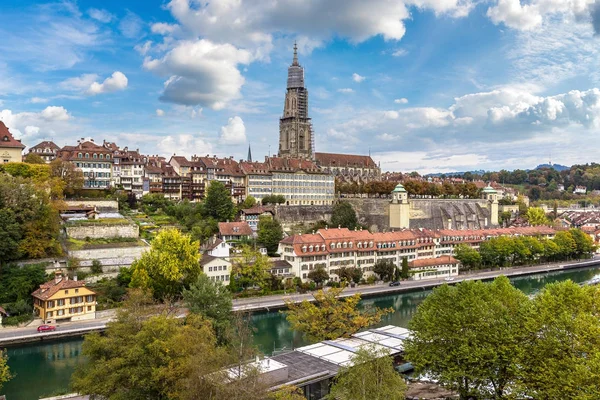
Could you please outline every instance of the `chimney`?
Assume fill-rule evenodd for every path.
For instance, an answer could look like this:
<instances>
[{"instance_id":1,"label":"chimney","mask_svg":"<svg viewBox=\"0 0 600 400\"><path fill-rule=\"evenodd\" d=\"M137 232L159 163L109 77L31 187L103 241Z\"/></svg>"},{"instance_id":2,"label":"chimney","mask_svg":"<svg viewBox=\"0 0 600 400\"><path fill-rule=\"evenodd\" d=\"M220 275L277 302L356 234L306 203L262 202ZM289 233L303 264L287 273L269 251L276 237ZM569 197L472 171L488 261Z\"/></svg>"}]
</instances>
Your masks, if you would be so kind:
<instances>
[{"instance_id":1,"label":"chimney","mask_svg":"<svg viewBox=\"0 0 600 400\"><path fill-rule=\"evenodd\" d=\"M56 270L54 274L55 274L55 284L58 284L62 279L62 271L60 270Z\"/></svg>"},{"instance_id":2,"label":"chimney","mask_svg":"<svg viewBox=\"0 0 600 400\"><path fill-rule=\"evenodd\" d=\"M77 281L78 280L77 275L74 275L73 277L73 281Z\"/></svg>"}]
</instances>

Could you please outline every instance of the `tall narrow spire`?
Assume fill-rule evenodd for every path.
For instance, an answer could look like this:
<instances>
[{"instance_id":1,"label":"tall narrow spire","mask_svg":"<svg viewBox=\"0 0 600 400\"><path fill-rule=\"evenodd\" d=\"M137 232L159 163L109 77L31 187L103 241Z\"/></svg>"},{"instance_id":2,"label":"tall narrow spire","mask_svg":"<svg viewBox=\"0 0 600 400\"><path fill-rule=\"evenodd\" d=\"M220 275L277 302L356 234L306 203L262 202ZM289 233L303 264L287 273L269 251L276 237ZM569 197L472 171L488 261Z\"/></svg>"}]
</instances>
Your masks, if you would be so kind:
<instances>
[{"instance_id":1,"label":"tall narrow spire","mask_svg":"<svg viewBox=\"0 0 600 400\"><path fill-rule=\"evenodd\" d=\"M297 66L299 65L298 61L297 50L297 44L295 40L294 46L294 50L293 61L292 65Z\"/></svg>"},{"instance_id":2,"label":"tall narrow spire","mask_svg":"<svg viewBox=\"0 0 600 400\"><path fill-rule=\"evenodd\" d=\"M247 160L248 162L252 162L251 147L249 144L248 153Z\"/></svg>"}]
</instances>

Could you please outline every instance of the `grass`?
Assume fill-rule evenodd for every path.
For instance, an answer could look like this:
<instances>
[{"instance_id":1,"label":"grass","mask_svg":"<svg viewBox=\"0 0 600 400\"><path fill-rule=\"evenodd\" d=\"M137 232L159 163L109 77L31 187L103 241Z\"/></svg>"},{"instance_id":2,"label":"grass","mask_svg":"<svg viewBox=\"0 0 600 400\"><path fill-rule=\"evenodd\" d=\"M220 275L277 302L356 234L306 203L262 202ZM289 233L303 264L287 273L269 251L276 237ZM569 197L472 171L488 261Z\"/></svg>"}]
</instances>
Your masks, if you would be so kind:
<instances>
[{"instance_id":1,"label":"grass","mask_svg":"<svg viewBox=\"0 0 600 400\"><path fill-rule=\"evenodd\" d=\"M92 239L82 240L70 238L66 240L67 247L71 250L81 250L105 248L115 248L145 246L144 242L136 238L120 238L110 238Z\"/></svg>"},{"instance_id":2,"label":"grass","mask_svg":"<svg viewBox=\"0 0 600 400\"><path fill-rule=\"evenodd\" d=\"M75 220L67 221L66 224L68 226L91 226L104 225L108 226L121 225L131 225L131 220L124 218L116 218L112 219L106 218L108 219L101 219L79 220Z\"/></svg>"}]
</instances>

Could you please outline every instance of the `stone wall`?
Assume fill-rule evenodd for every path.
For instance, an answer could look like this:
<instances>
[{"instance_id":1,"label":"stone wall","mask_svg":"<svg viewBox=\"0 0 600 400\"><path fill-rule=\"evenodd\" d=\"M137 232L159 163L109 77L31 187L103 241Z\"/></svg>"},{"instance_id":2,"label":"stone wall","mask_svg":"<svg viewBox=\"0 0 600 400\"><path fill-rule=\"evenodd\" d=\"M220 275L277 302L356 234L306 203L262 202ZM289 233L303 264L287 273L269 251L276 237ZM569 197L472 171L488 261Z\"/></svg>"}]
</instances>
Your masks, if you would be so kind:
<instances>
[{"instance_id":1,"label":"stone wall","mask_svg":"<svg viewBox=\"0 0 600 400\"><path fill-rule=\"evenodd\" d=\"M288 226L300 223L303 223L309 225L318 221L323 220L329 221L331 219L332 211L332 205L297 205L295 206L279 205L275 207L275 213L277 218L284 226Z\"/></svg>"},{"instance_id":2,"label":"stone wall","mask_svg":"<svg viewBox=\"0 0 600 400\"><path fill-rule=\"evenodd\" d=\"M113 260L114 264L119 264L119 260L121 260L123 264L131 264L132 259L140 258L143 253L149 249L149 246L133 246L131 247L120 247L82 250L73 250L69 251L69 256L83 260L92 260L96 259L101 261L105 266L104 260Z\"/></svg>"},{"instance_id":3,"label":"stone wall","mask_svg":"<svg viewBox=\"0 0 600 400\"><path fill-rule=\"evenodd\" d=\"M103 211L114 210L118 210L118 201L114 200L100 199L75 199L71 200L66 200L65 203L69 206L77 206L96 207L99 211L105 210Z\"/></svg>"},{"instance_id":4,"label":"stone wall","mask_svg":"<svg viewBox=\"0 0 600 400\"><path fill-rule=\"evenodd\" d=\"M67 236L71 238L78 239L92 238L93 239L122 237L125 238L139 238L139 227L134 224L112 225L104 225L99 223L85 226L66 226L65 229Z\"/></svg>"}]
</instances>

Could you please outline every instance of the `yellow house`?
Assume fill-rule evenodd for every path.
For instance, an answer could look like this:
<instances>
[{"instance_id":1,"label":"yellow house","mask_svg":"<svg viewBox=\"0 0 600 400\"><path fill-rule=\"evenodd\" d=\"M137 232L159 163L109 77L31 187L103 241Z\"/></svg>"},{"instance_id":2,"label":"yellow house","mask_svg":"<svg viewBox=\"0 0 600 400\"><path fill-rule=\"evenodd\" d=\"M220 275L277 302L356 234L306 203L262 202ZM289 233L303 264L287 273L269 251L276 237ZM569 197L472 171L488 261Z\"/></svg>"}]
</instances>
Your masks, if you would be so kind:
<instances>
[{"instance_id":1,"label":"yellow house","mask_svg":"<svg viewBox=\"0 0 600 400\"><path fill-rule=\"evenodd\" d=\"M49 323L95 319L96 301L96 293L85 286L85 282L74 279L69 279L67 275L63 277L61 271L56 271L54 279L43 284L36 291L32 293L34 300L34 311L45 323Z\"/></svg>"},{"instance_id":2,"label":"yellow house","mask_svg":"<svg viewBox=\"0 0 600 400\"><path fill-rule=\"evenodd\" d=\"M22 152L25 147L20 140L16 140L9 131L2 121L0 121L0 164L11 162L22 162Z\"/></svg>"}]
</instances>

